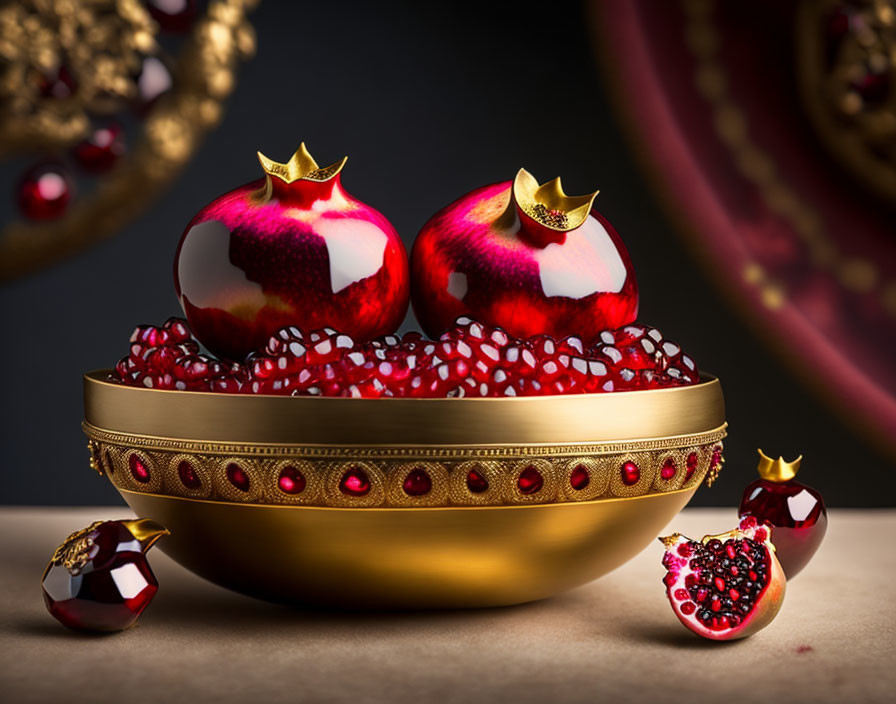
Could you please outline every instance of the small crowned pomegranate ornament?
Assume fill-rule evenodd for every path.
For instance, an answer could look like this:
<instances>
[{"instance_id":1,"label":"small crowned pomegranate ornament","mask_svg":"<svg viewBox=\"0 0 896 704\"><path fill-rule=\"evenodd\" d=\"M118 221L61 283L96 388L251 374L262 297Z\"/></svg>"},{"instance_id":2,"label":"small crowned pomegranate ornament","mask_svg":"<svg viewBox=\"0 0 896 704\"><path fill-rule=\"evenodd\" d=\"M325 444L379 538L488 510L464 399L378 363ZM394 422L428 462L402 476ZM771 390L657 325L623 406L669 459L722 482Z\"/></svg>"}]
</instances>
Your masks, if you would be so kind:
<instances>
[{"instance_id":1,"label":"small crowned pomegranate ornament","mask_svg":"<svg viewBox=\"0 0 896 704\"><path fill-rule=\"evenodd\" d=\"M459 316L467 315L487 324L501 327L518 337L546 334L559 338L574 334L591 342L602 330L622 327L637 319L638 290L631 262L622 240L604 216L591 209L596 193L573 198L564 194L559 177L541 186L528 171L521 169L513 182L503 182L479 188L455 201L432 217L417 236L412 253L412 302L419 324L435 339Z\"/></svg>"},{"instance_id":2,"label":"small crowned pomegranate ornament","mask_svg":"<svg viewBox=\"0 0 896 704\"><path fill-rule=\"evenodd\" d=\"M42 580L43 595L49 612L64 625L77 630L113 632L126 629L134 623L158 591L158 584L145 558L146 551L168 531L150 519L97 522L71 535L57 548L44 573Z\"/></svg>"},{"instance_id":3,"label":"small crowned pomegranate ornament","mask_svg":"<svg viewBox=\"0 0 896 704\"><path fill-rule=\"evenodd\" d=\"M784 597L786 580L770 538L771 528L750 516L741 520L738 529L722 534L705 536L701 541L694 541L678 533L659 539L665 546L663 565L667 571L664 581L667 595L679 620L694 633L712 640L733 640L754 634L770 623L779 611Z\"/></svg>"},{"instance_id":4,"label":"small crowned pomegranate ornament","mask_svg":"<svg viewBox=\"0 0 896 704\"><path fill-rule=\"evenodd\" d=\"M302 144L286 164L277 163L258 153L266 179L250 183L220 197L201 210L187 226L177 250L174 267L176 292L196 338L219 356L237 361L264 344L275 331L292 324L306 330L331 326L361 341L395 332L406 314L409 292L407 257L402 241L389 221L380 212L348 195L341 185L341 172L347 158L321 169Z\"/></svg>"},{"instance_id":5,"label":"small crowned pomegranate ornament","mask_svg":"<svg viewBox=\"0 0 896 704\"><path fill-rule=\"evenodd\" d=\"M758 470L761 478L748 485L744 492L739 511L740 516L753 516L774 526L774 540L778 556L787 578L791 579L805 567L820 545L827 529L827 514L821 494L816 490L797 481L795 477L800 467L802 456L791 462L784 461L782 457L773 460L765 455L760 448Z\"/></svg>"}]
</instances>

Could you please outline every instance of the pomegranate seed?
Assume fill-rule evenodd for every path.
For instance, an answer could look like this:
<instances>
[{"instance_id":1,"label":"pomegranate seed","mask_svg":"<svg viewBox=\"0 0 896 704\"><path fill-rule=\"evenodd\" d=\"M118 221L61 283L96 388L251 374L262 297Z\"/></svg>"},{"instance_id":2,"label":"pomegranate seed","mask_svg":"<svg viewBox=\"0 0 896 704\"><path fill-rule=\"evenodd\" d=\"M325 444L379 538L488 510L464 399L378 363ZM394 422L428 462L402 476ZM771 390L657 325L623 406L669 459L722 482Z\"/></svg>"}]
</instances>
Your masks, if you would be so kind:
<instances>
[{"instance_id":1,"label":"pomegranate seed","mask_svg":"<svg viewBox=\"0 0 896 704\"><path fill-rule=\"evenodd\" d=\"M369 493L371 487L369 479L366 472L360 468L351 468L344 473L340 481L339 486L340 491L345 494L356 497L360 497Z\"/></svg>"},{"instance_id":2,"label":"pomegranate seed","mask_svg":"<svg viewBox=\"0 0 896 704\"><path fill-rule=\"evenodd\" d=\"M627 461L620 468L621 477L623 484L630 486L638 483L640 479L640 468L633 462Z\"/></svg>"},{"instance_id":3,"label":"pomegranate seed","mask_svg":"<svg viewBox=\"0 0 896 704\"><path fill-rule=\"evenodd\" d=\"M587 469L581 464L576 466L570 474L570 483L573 489L580 491L587 487L590 482L590 476Z\"/></svg>"},{"instance_id":4,"label":"pomegranate seed","mask_svg":"<svg viewBox=\"0 0 896 704\"><path fill-rule=\"evenodd\" d=\"M250 479L241 466L235 463L229 463L226 468L226 475L229 481L234 487L243 492L247 492L250 487Z\"/></svg>"},{"instance_id":5,"label":"pomegranate seed","mask_svg":"<svg viewBox=\"0 0 896 704\"><path fill-rule=\"evenodd\" d=\"M487 491L489 487L489 484L485 477L476 470L470 470L467 475L466 482L467 487L470 492L478 494Z\"/></svg>"},{"instance_id":6,"label":"pomegranate seed","mask_svg":"<svg viewBox=\"0 0 896 704\"><path fill-rule=\"evenodd\" d=\"M428 473L423 468L415 468L406 476L402 485L403 491L410 496L416 497L425 495L429 493L432 487L432 481Z\"/></svg>"},{"instance_id":7,"label":"pomegranate seed","mask_svg":"<svg viewBox=\"0 0 896 704\"><path fill-rule=\"evenodd\" d=\"M525 495L531 495L537 493L543 487L544 479L540 472L533 466L529 464L520 474L517 481L517 485L521 493Z\"/></svg>"}]
</instances>

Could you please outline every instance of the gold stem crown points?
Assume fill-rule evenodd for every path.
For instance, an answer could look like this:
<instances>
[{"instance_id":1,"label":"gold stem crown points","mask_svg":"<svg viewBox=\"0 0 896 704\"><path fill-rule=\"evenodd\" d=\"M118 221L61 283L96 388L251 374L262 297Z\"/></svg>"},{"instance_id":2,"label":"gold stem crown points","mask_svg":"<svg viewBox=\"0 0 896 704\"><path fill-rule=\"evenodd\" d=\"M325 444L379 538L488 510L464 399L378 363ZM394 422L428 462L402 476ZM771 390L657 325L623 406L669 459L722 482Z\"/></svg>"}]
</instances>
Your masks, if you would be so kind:
<instances>
[{"instance_id":1,"label":"gold stem crown points","mask_svg":"<svg viewBox=\"0 0 896 704\"><path fill-rule=\"evenodd\" d=\"M77 575L88 561L90 551L94 545L94 541L90 534L104 521L96 521L86 527L72 533L56 549L50 561L50 565L61 565L73 575Z\"/></svg>"},{"instance_id":2,"label":"gold stem crown points","mask_svg":"<svg viewBox=\"0 0 896 704\"><path fill-rule=\"evenodd\" d=\"M540 186L534 176L524 169L520 169L513 182L512 193L514 202L524 213L549 229L567 233L581 226L589 215L593 202L599 191L583 196L568 196L564 193L560 176Z\"/></svg>"},{"instance_id":3,"label":"gold stem crown points","mask_svg":"<svg viewBox=\"0 0 896 704\"><path fill-rule=\"evenodd\" d=\"M343 159L325 167L320 167L308 151L303 141L299 147L286 163L275 162L260 152L257 152L258 159L268 178L275 177L288 184L301 180L307 180L317 182L324 182L330 180L340 173L346 162L348 157L343 157Z\"/></svg>"},{"instance_id":4,"label":"gold stem crown points","mask_svg":"<svg viewBox=\"0 0 896 704\"><path fill-rule=\"evenodd\" d=\"M766 480L778 483L789 481L795 477L800 467L802 455L790 462L785 461L780 455L775 461L764 454L762 450L758 449L757 451L760 457L758 465L758 471L761 477Z\"/></svg>"}]
</instances>

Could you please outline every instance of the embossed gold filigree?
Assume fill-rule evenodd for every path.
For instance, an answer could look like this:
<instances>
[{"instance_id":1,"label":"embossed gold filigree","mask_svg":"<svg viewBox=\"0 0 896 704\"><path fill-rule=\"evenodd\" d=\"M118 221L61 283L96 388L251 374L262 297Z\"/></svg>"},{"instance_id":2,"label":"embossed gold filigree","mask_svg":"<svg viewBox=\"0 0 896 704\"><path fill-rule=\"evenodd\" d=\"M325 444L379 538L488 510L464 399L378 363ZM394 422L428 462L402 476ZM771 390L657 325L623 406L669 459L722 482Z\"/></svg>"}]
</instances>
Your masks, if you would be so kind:
<instances>
[{"instance_id":1,"label":"embossed gold filigree","mask_svg":"<svg viewBox=\"0 0 896 704\"><path fill-rule=\"evenodd\" d=\"M72 575L77 575L90 558L89 554L96 542L88 535L104 522L96 521L88 526L72 533L61 545L57 547L51 559L51 564L64 566Z\"/></svg>"},{"instance_id":2,"label":"embossed gold filigree","mask_svg":"<svg viewBox=\"0 0 896 704\"><path fill-rule=\"evenodd\" d=\"M144 439L124 434L113 434L84 425L99 457L115 457L118 467L108 477L119 488L137 492L242 503L368 508L391 507L507 505L572 502L635 497L693 488L705 479L711 485L722 466L711 459L720 449L724 429L698 435L647 441L570 446L532 445L495 448L453 448L339 447L227 444L215 444L159 439ZM370 481L370 491L362 496L349 496L340 489L341 478L352 469L361 469ZM425 496L410 496L401 488L409 472L419 468L427 472L433 487ZM290 495L278 488L279 474L287 465L299 470L307 484L304 492ZM529 467L536 469L544 479L541 489L533 493L524 492L517 481ZM620 476L621 466L630 460L638 465L641 475L634 485L625 485ZM200 486L187 486L179 475L178 466L184 459L191 462ZM578 491L569 485L571 473L578 467L588 473L588 483ZM485 480L488 488L475 492L468 489L467 476L473 470ZM151 474L137 481L128 468L132 454ZM240 489L228 478L228 468L238 467L249 483ZM696 469L686 483L684 478L687 454L693 452L698 459ZM671 457L676 461L676 472L665 481L660 476L663 463Z\"/></svg>"},{"instance_id":3,"label":"embossed gold filigree","mask_svg":"<svg viewBox=\"0 0 896 704\"><path fill-rule=\"evenodd\" d=\"M138 0L91 0L85 3L68 0L29 0L0 6L0 157L35 150L53 154L85 138L90 128L89 115L115 113L137 94L136 76L143 57L160 53L155 23ZM140 140L91 193L77 199L60 219L40 222L14 221L0 231L0 281L17 277L61 259L111 235L148 205L186 164L206 132L220 121L224 99L233 91L237 62L254 54L255 36L246 16L257 0L211 0L204 16L197 21L191 35L182 44L172 71L178 77L171 89L158 99L145 119ZM77 90L62 98L42 97L39 79L64 68L77 80Z\"/></svg>"}]
</instances>

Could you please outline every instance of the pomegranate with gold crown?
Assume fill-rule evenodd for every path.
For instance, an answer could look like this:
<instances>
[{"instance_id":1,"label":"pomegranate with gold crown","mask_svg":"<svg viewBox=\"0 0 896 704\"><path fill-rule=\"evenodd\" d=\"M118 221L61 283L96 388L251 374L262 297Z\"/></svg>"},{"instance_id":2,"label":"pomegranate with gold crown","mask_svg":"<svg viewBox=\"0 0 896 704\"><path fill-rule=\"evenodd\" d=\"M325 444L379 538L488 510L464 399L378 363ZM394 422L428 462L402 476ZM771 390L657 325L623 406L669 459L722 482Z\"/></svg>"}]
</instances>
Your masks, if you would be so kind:
<instances>
[{"instance_id":1,"label":"pomegranate with gold crown","mask_svg":"<svg viewBox=\"0 0 896 704\"><path fill-rule=\"evenodd\" d=\"M542 333L558 338L574 334L590 342L603 330L623 327L637 319L638 291L632 264L623 242L608 220L591 207L597 193L575 197L565 195L559 177L542 185L523 168L514 180L481 187L455 201L432 217L417 236L411 256L413 310L427 334L436 337L459 316L467 315L523 338Z\"/></svg>"},{"instance_id":2,"label":"pomegranate with gold crown","mask_svg":"<svg viewBox=\"0 0 896 704\"><path fill-rule=\"evenodd\" d=\"M287 163L278 163L258 153L265 177L221 196L201 210L188 225L180 241L174 261L175 290L196 338L216 355L237 361L263 345L276 330L291 325L307 330L331 327L362 341L394 332L405 317L410 292L406 249L395 229L381 213L345 192L340 177L347 158L320 168L303 144Z\"/></svg>"}]
</instances>

